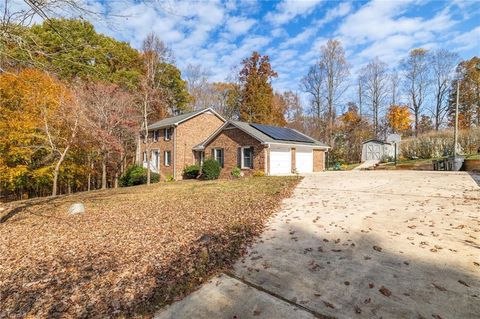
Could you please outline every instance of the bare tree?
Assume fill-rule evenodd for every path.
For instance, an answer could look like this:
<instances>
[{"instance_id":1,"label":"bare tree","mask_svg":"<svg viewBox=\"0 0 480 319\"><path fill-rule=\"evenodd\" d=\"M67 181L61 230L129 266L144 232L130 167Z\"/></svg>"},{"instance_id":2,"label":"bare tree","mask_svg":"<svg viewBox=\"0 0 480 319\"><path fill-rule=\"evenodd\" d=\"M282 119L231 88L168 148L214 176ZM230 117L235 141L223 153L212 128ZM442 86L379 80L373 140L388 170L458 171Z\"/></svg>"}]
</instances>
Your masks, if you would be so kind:
<instances>
[{"instance_id":1,"label":"bare tree","mask_svg":"<svg viewBox=\"0 0 480 319\"><path fill-rule=\"evenodd\" d=\"M212 96L210 90L210 85L208 79L209 73L199 64L196 65L188 64L185 73L185 78L187 82L188 86L188 90L191 95L193 99L192 105L194 110L203 109L212 106Z\"/></svg>"},{"instance_id":2,"label":"bare tree","mask_svg":"<svg viewBox=\"0 0 480 319\"><path fill-rule=\"evenodd\" d=\"M300 96L295 92L291 91L287 91L283 93L283 98L286 104L285 118L287 122L287 126L304 132L304 118L303 109L301 103Z\"/></svg>"},{"instance_id":3,"label":"bare tree","mask_svg":"<svg viewBox=\"0 0 480 319\"><path fill-rule=\"evenodd\" d=\"M390 75L390 87L391 99L390 104L392 105L396 105L399 101L400 78L399 74L397 70L393 70Z\"/></svg>"},{"instance_id":4,"label":"bare tree","mask_svg":"<svg viewBox=\"0 0 480 319\"><path fill-rule=\"evenodd\" d=\"M358 102L359 108L358 106L359 112L359 116L362 117L363 115L362 111L363 101L363 83L361 76L359 76L358 79Z\"/></svg>"},{"instance_id":5,"label":"bare tree","mask_svg":"<svg viewBox=\"0 0 480 319\"><path fill-rule=\"evenodd\" d=\"M321 49L320 60L325 70L325 96L327 107L328 122L327 129L327 140L331 145L333 141L333 129L336 112L336 107L339 102L339 100L348 87L347 85L347 81L349 74L349 65L345 57L345 53L340 41L330 39Z\"/></svg>"},{"instance_id":6,"label":"bare tree","mask_svg":"<svg viewBox=\"0 0 480 319\"><path fill-rule=\"evenodd\" d=\"M166 117L167 113L164 101L165 97L162 89L161 84L158 80L158 75L166 63L173 63L174 59L171 51L159 37L153 33L150 33L143 42L142 47L142 52L145 72L142 79L141 86L141 107L142 119L143 141L145 146L146 158L148 164L147 171L147 185L150 185L151 181L150 163L151 159L151 145L153 140L149 138L149 131L148 129L150 118L155 112L159 113L160 118Z\"/></svg>"},{"instance_id":7,"label":"bare tree","mask_svg":"<svg viewBox=\"0 0 480 319\"><path fill-rule=\"evenodd\" d=\"M449 90L453 77L453 70L457 63L459 58L458 54L444 49L440 49L430 53L430 63L433 80L432 78L435 102L434 108L432 111L434 119L434 128L438 131L446 115L448 108L448 98Z\"/></svg>"},{"instance_id":8,"label":"bare tree","mask_svg":"<svg viewBox=\"0 0 480 319\"><path fill-rule=\"evenodd\" d=\"M361 73L360 77L364 88L362 92L370 105L372 113L373 128L375 136L377 136L379 129L379 118L380 110L383 106L388 92L388 81L387 64L383 62L380 59L376 58L369 62L366 66L361 69L360 73Z\"/></svg>"},{"instance_id":9,"label":"bare tree","mask_svg":"<svg viewBox=\"0 0 480 319\"><path fill-rule=\"evenodd\" d=\"M209 93L212 99L212 105L216 111L218 111L224 118L232 120L238 120L239 116L239 109L241 101L240 85L236 83L226 82L217 82L209 84Z\"/></svg>"},{"instance_id":10,"label":"bare tree","mask_svg":"<svg viewBox=\"0 0 480 319\"><path fill-rule=\"evenodd\" d=\"M325 82L326 82L325 75L325 68L321 61L317 61L314 65L309 68L307 75L303 77L300 84L302 91L306 93L310 98L311 110L315 117L319 120L322 116L324 112L324 105L323 101Z\"/></svg>"},{"instance_id":11,"label":"bare tree","mask_svg":"<svg viewBox=\"0 0 480 319\"><path fill-rule=\"evenodd\" d=\"M107 167L111 155L117 153L124 154L123 141L124 131L125 127L130 125L132 110L134 104L133 97L116 85L108 85L97 83L96 84L85 86L81 92L81 97L83 106L87 111L85 114L87 129L96 137L97 145L100 150L102 171L101 186L104 190L107 186Z\"/></svg>"},{"instance_id":12,"label":"bare tree","mask_svg":"<svg viewBox=\"0 0 480 319\"><path fill-rule=\"evenodd\" d=\"M425 100L427 95L430 82L430 79L428 63L428 51L422 48L420 48L411 50L408 57L402 60L401 67L404 73L405 88L409 98L409 107L413 113L415 118L415 136L418 136L419 130L420 116L423 110Z\"/></svg>"}]
</instances>

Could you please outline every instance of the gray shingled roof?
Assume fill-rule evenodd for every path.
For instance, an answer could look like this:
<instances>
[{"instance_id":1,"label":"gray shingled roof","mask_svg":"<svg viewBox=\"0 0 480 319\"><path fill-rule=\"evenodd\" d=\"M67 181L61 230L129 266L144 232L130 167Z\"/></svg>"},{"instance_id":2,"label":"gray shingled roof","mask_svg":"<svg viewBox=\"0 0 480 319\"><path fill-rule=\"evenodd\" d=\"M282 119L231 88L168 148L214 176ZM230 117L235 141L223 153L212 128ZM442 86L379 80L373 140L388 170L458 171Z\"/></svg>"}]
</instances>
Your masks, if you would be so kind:
<instances>
[{"instance_id":1,"label":"gray shingled roof","mask_svg":"<svg viewBox=\"0 0 480 319\"><path fill-rule=\"evenodd\" d=\"M278 140L274 139L267 135L250 125L250 123L238 121L229 121L223 126L209 138L203 142L195 146L194 149L200 149L204 148L206 144L210 142L211 137L215 136L218 132L222 130L230 124L242 130L256 139L263 143L293 144L300 145L305 145L325 147L329 147L329 146L302 133L297 130L289 129L303 135L307 137L313 141L313 143L305 143L296 141L282 140Z\"/></svg>"},{"instance_id":2,"label":"gray shingled roof","mask_svg":"<svg viewBox=\"0 0 480 319\"><path fill-rule=\"evenodd\" d=\"M206 108L208 109L204 109L179 115L161 120L150 125L148 127L149 130L154 129L164 128L180 124L182 122L188 119L204 112L208 110L213 112L214 111L210 108Z\"/></svg>"}]
</instances>

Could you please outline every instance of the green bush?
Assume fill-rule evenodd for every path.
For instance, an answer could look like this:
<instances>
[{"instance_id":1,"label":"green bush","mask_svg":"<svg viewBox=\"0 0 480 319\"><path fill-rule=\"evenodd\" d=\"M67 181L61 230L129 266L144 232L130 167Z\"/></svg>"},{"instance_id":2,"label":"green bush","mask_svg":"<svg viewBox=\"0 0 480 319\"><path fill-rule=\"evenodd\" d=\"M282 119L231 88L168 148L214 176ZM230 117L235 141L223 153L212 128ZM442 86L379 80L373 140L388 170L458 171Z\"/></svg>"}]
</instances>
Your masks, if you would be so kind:
<instances>
[{"instance_id":1,"label":"green bush","mask_svg":"<svg viewBox=\"0 0 480 319\"><path fill-rule=\"evenodd\" d=\"M238 178L241 177L241 169L239 167L235 167L234 169L233 167L231 174L234 178Z\"/></svg>"},{"instance_id":2,"label":"green bush","mask_svg":"<svg viewBox=\"0 0 480 319\"><path fill-rule=\"evenodd\" d=\"M147 169L137 165L133 165L128 168L120 178L119 181L120 186L123 187L138 185L145 184L147 183ZM159 181L159 174L151 172L151 183L155 183Z\"/></svg>"},{"instance_id":3,"label":"green bush","mask_svg":"<svg viewBox=\"0 0 480 319\"><path fill-rule=\"evenodd\" d=\"M208 159L203 163L202 170L202 178L208 180L218 179L221 169L220 165L217 160L212 159Z\"/></svg>"},{"instance_id":4,"label":"green bush","mask_svg":"<svg viewBox=\"0 0 480 319\"><path fill-rule=\"evenodd\" d=\"M191 165L184 168L183 174L185 179L194 179L198 177L200 173L200 166L198 165Z\"/></svg>"}]
</instances>

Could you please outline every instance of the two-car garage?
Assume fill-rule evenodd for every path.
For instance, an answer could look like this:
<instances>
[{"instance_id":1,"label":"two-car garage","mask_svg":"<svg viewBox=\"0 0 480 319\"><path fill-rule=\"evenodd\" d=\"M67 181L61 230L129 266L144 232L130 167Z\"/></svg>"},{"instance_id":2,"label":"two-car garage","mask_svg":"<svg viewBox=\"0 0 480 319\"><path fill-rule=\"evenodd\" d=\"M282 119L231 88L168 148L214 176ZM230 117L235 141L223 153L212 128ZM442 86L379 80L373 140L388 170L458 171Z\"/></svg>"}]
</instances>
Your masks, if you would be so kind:
<instances>
[{"instance_id":1,"label":"two-car garage","mask_svg":"<svg viewBox=\"0 0 480 319\"><path fill-rule=\"evenodd\" d=\"M310 147L307 148L286 146L272 145L270 148L270 154L269 158L270 162L270 175L284 175L291 174L296 168L296 172L301 173L310 173L316 171L314 168L314 150ZM323 156L323 152L320 153ZM322 159L321 158L323 164L323 158ZM322 166L321 170L323 170Z\"/></svg>"}]
</instances>

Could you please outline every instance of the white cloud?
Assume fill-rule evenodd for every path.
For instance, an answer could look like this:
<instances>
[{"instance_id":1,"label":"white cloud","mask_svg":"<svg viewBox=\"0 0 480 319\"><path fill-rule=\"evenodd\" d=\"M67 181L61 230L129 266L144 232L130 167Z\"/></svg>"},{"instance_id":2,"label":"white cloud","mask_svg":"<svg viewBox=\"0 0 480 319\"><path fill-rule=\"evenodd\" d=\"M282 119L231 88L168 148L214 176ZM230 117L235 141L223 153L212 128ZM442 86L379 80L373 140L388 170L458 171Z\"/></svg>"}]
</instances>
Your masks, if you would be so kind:
<instances>
[{"instance_id":1,"label":"white cloud","mask_svg":"<svg viewBox=\"0 0 480 319\"><path fill-rule=\"evenodd\" d=\"M342 3L337 6L332 8L328 10L323 18L313 22L312 25L306 28L295 36L286 40L286 41L282 43L281 48L287 48L293 45L296 45L307 42L310 39L316 34L318 33L320 28L338 18L346 16L352 9L351 3L345 2L347 3Z\"/></svg>"},{"instance_id":2,"label":"white cloud","mask_svg":"<svg viewBox=\"0 0 480 319\"><path fill-rule=\"evenodd\" d=\"M347 16L336 32L336 36L340 39L346 48L355 70L372 58L378 57L393 66L414 47L434 48L436 43L451 35L451 28L458 22L453 19L448 7L438 12L430 18L409 15L405 15L406 11L416 4L414 0L396 1L386 1L372 0L355 12Z\"/></svg>"},{"instance_id":3,"label":"white cloud","mask_svg":"<svg viewBox=\"0 0 480 319\"><path fill-rule=\"evenodd\" d=\"M344 17L345 16L351 12L352 8L352 4L349 2L345 2L341 3L337 6L333 8L328 10L324 18L320 20L319 20L315 23L317 27L320 27L338 18Z\"/></svg>"},{"instance_id":4,"label":"white cloud","mask_svg":"<svg viewBox=\"0 0 480 319\"><path fill-rule=\"evenodd\" d=\"M454 38L450 43L457 44L454 48L455 51L464 51L474 49L476 49L473 51L480 52L480 26L478 26L470 31L456 36Z\"/></svg>"},{"instance_id":5,"label":"white cloud","mask_svg":"<svg viewBox=\"0 0 480 319\"><path fill-rule=\"evenodd\" d=\"M246 33L256 24L256 20L249 18L232 16L227 19L226 26L227 31L233 36L238 36Z\"/></svg>"},{"instance_id":6,"label":"white cloud","mask_svg":"<svg viewBox=\"0 0 480 319\"><path fill-rule=\"evenodd\" d=\"M214 0L151 1L123 0L110 1L96 0L83 0L92 10L105 17L92 20L98 31L130 43L133 47L140 48L143 39L151 32L158 34L174 51L178 67L182 70L190 63L200 64L211 73L211 80L222 81L232 72L231 68L238 64L254 50L270 56L273 68L280 74L274 82L275 89L298 89L298 82L318 57L321 47L330 38L336 38L342 42L354 72L370 59L377 56L393 65L415 47L447 47L451 50L475 54L480 51L480 27L474 22L471 30L462 31L456 24L471 18L469 23L479 16L479 6L469 1L460 0L456 3L430 2L426 4L420 0L373 0L364 4L357 2L328 2L324 0L284 0L276 4L271 12L261 11L270 6L255 0L226 1ZM426 7L435 9L426 13ZM21 0L12 0L21 4Z\"/></svg>"},{"instance_id":7,"label":"white cloud","mask_svg":"<svg viewBox=\"0 0 480 319\"><path fill-rule=\"evenodd\" d=\"M284 24L294 19L298 16L304 16L310 14L314 10L317 5L324 0L306 0L302 1L290 0L285 0L276 5L276 12L269 12L265 17L267 21L276 26Z\"/></svg>"}]
</instances>

